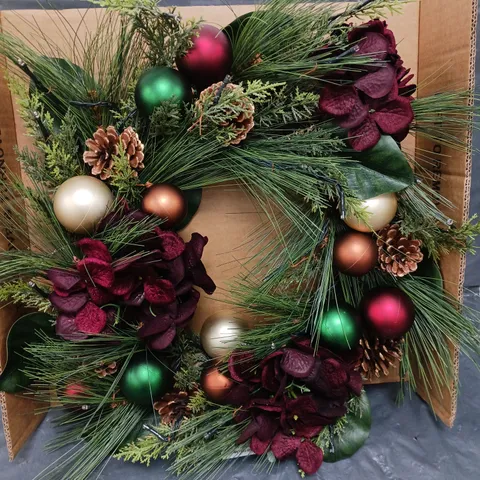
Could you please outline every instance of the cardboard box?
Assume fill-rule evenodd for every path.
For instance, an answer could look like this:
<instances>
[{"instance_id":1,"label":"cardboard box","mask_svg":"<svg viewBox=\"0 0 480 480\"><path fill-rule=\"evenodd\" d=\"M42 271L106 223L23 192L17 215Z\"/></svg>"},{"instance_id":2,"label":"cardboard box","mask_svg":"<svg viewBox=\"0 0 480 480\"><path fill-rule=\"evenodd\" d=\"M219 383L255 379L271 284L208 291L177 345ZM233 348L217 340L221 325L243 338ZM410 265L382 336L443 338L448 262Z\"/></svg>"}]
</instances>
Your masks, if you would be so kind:
<instances>
[{"instance_id":1,"label":"cardboard box","mask_svg":"<svg viewBox=\"0 0 480 480\"><path fill-rule=\"evenodd\" d=\"M399 43L398 48L406 64L416 73L420 96L454 88L465 89L474 86L475 39L477 12L477 0L420 0L406 5L403 14L387 20ZM192 231L199 231L210 239L203 259L208 271L219 287L213 298L202 298L193 323L197 331L205 319L215 311L226 308L218 301L224 294L228 282L240 272L242 262L252 254L246 244L250 232L255 231L264 219L250 198L237 185L222 185L205 190L201 208L192 222L184 232L186 238ZM57 14L47 11L29 10L20 12L3 12L0 18L2 27L36 43L39 26L51 40L51 49L44 43L36 46L55 56L53 49L59 47L74 60L72 49L68 47L69 36L61 33L66 21L80 39L94 29L102 10L64 10L57 27L52 19ZM471 177L471 152L455 152L425 140L416 139L403 146L408 149L422 148L439 160L432 169L438 189L457 206L456 210L447 213L458 223L467 219ZM1 394L3 421L10 457L14 457L43 417L34 413L35 404L30 400L7 394ZM20 148L29 144L11 96L3 79L0 79L0 165L18 171L18 164L14 157L13 147L17 144ZM236 17L253 9L251 4L231 7L226 6L206 7L183 7L178 10L184 18L200 17L215 25L226 25ZM453 424L456 407L456 378L451 379L451 389L445 392L427 391L427 386L419 384L419 393L424 399L431 398L432 407L440 419L449 426ZM455 254L443 259L441 265L447 290L461 300L466 258ZM5 336L16 317L15 310L10 307L0 310L0 366L4 361ZM379 379L380 383L400 380L397 372ZM458 353L452 345L451 354L458 361ZM466 139L471 143L471 132L465 132ZM8 248L8 242L0 247Z\"/></svg>"}]
</instances>

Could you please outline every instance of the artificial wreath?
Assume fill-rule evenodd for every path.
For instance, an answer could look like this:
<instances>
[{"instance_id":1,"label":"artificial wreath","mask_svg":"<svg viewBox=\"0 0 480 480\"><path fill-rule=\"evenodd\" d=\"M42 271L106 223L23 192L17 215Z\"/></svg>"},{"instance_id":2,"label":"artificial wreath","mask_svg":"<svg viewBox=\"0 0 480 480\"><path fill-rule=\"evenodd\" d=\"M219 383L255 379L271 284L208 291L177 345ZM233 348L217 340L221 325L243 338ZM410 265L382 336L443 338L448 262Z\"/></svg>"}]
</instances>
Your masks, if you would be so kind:
<instances>
[{"instance_id":1,"label":"artificial wreath","mask_svg":"<svg viewBox=\"0 0 480 480\"><path fill-rule=\"evenodd\" d=\"M75 444L69 457L37 477L80 479L90 477L108 456L146 464L159 459L171 460L171 472L196 478L220 477L222 465L246 454L258 456L263 469L293 456L302 474L314 474L323 463L351 456L369 436L370 410L363 382L397 371L414 391L418 375L448 388L455 368L448 345L453 342L469 354L479 351L478 323L465 318L452 298L443 292L437 263L442 253L470 251L479 227L473 224L455 225L436 206L445 201L428 186L427 175L399 145L412 132L458 148L466 148L460 130L471 127L471 92L461 91L416 98L412 75L398 53L395 35L381 18L403 1L373 0L352 4L340 13L323 2L307 5L297 0L272 0L221 29L195 21L184 22L174 10L160 10L154 1L103 0L95 2L108 9L75 62L43 55L7 32L0 36L0 51L19 67L9 78L36 149L17 152L28 183L12 175L1 181L1 225L30 247L0 253L0 299L31 309L13 325L9 338L9 361L0 379L1 390L30 395L65 411L53 448ZM201 260L209 240L200 232L183 239L182 230L201 207L201 188L228 182L240 184L265 212L264 230L259 233L253 258L248 261L248 274L233 281L228 301L235 306L238 316L215 315L207 319L198 337L189 328L202 292L211 296L217 287Z\"/></svg>"}]
</instances>

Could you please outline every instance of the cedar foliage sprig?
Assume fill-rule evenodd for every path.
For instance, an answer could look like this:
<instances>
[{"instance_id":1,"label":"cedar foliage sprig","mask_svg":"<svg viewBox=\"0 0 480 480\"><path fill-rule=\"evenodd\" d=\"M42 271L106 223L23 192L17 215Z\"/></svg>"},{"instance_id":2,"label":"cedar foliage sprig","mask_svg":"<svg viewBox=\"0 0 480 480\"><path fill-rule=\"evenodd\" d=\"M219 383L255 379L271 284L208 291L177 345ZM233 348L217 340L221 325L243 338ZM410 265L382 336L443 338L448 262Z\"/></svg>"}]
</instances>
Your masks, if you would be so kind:
<instances>
[{"instance_id":1,"label":"cedar foliage sprig","mask_svg":"<svg viewBox=\"0 0 480 480\"><path fill-rule=\"evenodd\" d=\"M133 30L142 38L146 45L145 55L149 65L157 65L173 66L176 56L187 51L192 44L192 37L202 21L191 20L183 21L174 8L170 8L165 12L158 7L156 0L125 1L121 0L92 0L92 3L111 9L130 19Z\"/></svg>"},{"instance_id":2,"label":"cedar foliage sprig","mask_svg":"<svg viewBox=\"0 0 480 480\"><path fill-rule=\"evenodd\" d=\"M40 312L51 313L52 311L52 306L49 300L32 287L29 283L22 280L16 280L11 282L7 282L0 285L0 302L11 302Z\"/></svg>"}]
</instances>

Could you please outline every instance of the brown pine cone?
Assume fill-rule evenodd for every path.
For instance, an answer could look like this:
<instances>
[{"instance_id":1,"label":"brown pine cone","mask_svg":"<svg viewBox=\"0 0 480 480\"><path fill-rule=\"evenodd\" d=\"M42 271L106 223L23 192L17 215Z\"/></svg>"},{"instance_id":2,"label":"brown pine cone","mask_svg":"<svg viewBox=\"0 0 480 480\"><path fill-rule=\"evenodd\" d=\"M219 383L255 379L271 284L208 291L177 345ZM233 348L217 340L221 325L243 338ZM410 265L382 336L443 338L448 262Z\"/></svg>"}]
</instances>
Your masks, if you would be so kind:
<instances>
[{"instance_id":1,"label":"brown pine cone","mask_svg":"<svg viewBox=\"0 0 480 480\"><path fill-rule=\"evenodd\" d=\"M396 368L397 364L402 358L402 350L401 345L404 339L398 340L381 340L377 338L369 340L366 336L360 340L360 345L363 349L363 354L357 365L357 369L362 373L362 376L368 380L378 378L382 375L387 376L390 372L390 368Z\"/></svg>"},{"instance_id":2,"label":"brown pine cone","mask_svg":"<svg viewBox=\"0 0 480 480\"><path fill-rule=\"evenodd\" d=\"M421 251L422 242L402 235L399 224L392 224L385 227L380 231L377 241L380 267L385 271L397 277L402 277L417 270L419 264L423 259L423 254Z\"/></svg>"},{"instance_id":3,"label":"brown pine cone","mask_svg":"<svg viewBox=\"0 0 480 480\"><path fill-rule=\"evenodd\" d=\"M101 364L103 365L95 370L99 378L104 378L107 376L115 374L117 371L117 362L114 361L108 365Z\"/></svg>"},{"instance_id":4,"label":"brown pine cone","mask_svg":"<svg viewBox=\"0 0 480 480\"><path fill-rule=\"evenodd\" d=\"M144 168L143 160L144 158L143 149L144 147L137 134L131 126L123 131L121 135L118 135L114 127L109 125L106 130L101 127L97 129L92 138L86 141L87 151L85 151L83 156L84 162L92 167L91 171L92 175L99 175L102 180L106 180L111 177L115 158L120 152L120 141L124 150L128 156L130 165L132 168L132 173L136 176L138 175L137 171Z\"/></svg>"},{"instance_id":5,"label":"brown pine cone","mask_svg":"<svg viewBox=\"0 0 480 480\"><path fill-rule=\"evenodd\" d=\"M173 425L185 417L189 417L191 413L190 409L188 408L189 396L188 392L177 390L166 394L158 401L154 403L154 408L158 411L162 422L169 425Z\"/></svg>"},{"instance_id":6,"label":"brown pine cone","mask_svg":"<svg viewBox=\"0 0 480 480\"><path fill-rule=\"evenodd\" d=\"M125 152L128 156L130 165L134 171L134 175L138 176L137 171L142 170L144 167L143 159L144 161L144 152L143 154L144 146L140 140L138 135L131 126L124 130L120 136L121 141Z\"/></svg>"},{"instance_id":7,"label":"brown pine cone","mask_svg":"<svg viewBox=\"0 0 480 480\"><path fill-rule=\"evenodd\" d=\"M238 85L230 83L219 82L212 85L201 92L196 104L197 109L201 115L204 109L215 101L216 96L224 92L238 90L239 96L234 105L242 112L237 117L230 120L219 123L218 126L227 128L231 127L236 136L232 139L227 140L226 145L236 145L246 138L248 133L254 126L254 117L255 107L252 101L246 96L240 96L243 92L243 88Z\"/></svg>"},{"instance_id":8,"label":"brown pine cone","mask_svg":"<svg viewBox=\"0 0 480 480\"><path fill-rule=\"evenodd\" d=\"M91 171L92 175L99 175L102 180L108 179L111 175L115 156L119 154L119 137L114 127L110 126L105 130L101 127L97 129L92 138L86 141L87 151L85 151L83 156L84 162L92 167Z\"/></svg>"}]
</instances>

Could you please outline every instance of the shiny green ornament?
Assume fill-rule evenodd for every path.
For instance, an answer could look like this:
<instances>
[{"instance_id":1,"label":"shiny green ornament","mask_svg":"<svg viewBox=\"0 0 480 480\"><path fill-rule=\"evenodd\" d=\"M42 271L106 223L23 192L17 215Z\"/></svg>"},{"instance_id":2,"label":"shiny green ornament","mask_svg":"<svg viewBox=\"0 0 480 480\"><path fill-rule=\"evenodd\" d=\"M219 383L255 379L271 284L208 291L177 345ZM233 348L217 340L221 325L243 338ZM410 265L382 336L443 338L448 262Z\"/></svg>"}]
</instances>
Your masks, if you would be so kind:
<instances>
[{"instance_id":1,"label":"shiny green ornament","mask_svg":"<svg viewBox=\"0 0 480 480\"><path fill-rule=\"evenodd\" d=\"M361 336L362 331L360 323L360 318L356 311L350 306L343 304L339 304L327 310L321 319L318 323L318 333L321 345L335 352L353 349L357 346Z\"/></svg>"},{"instance_id":2,"label":"shiny green ornament","mask_svg":"<svg viewBox=\"0 0 480 480\"><path fill-rule=\"evenodd\" d=\"M192 91L190 85L179 71L166 67L154 67L147 70L140 76L135 89L135 101L140 114L144 116L150 116L153 112L155 108L160 106L163 102L172 101L179 104L191 101L192 97Z\"/></svg>"},{"instance_id":3,"label":"shiny green ornament","mask_svg":"<svg viewBox=\"0 0 480 480\"><path fill-rule=\"evenodd\" d=\"M128 401L140 405L150 406L156 400L163 396L166 392L172 388L173 382L172 376L168 368L154 357L144 352L135 355L129 363L124 373L120 382L120 388L122 393Z\"/></svg>"}]
</instances>

